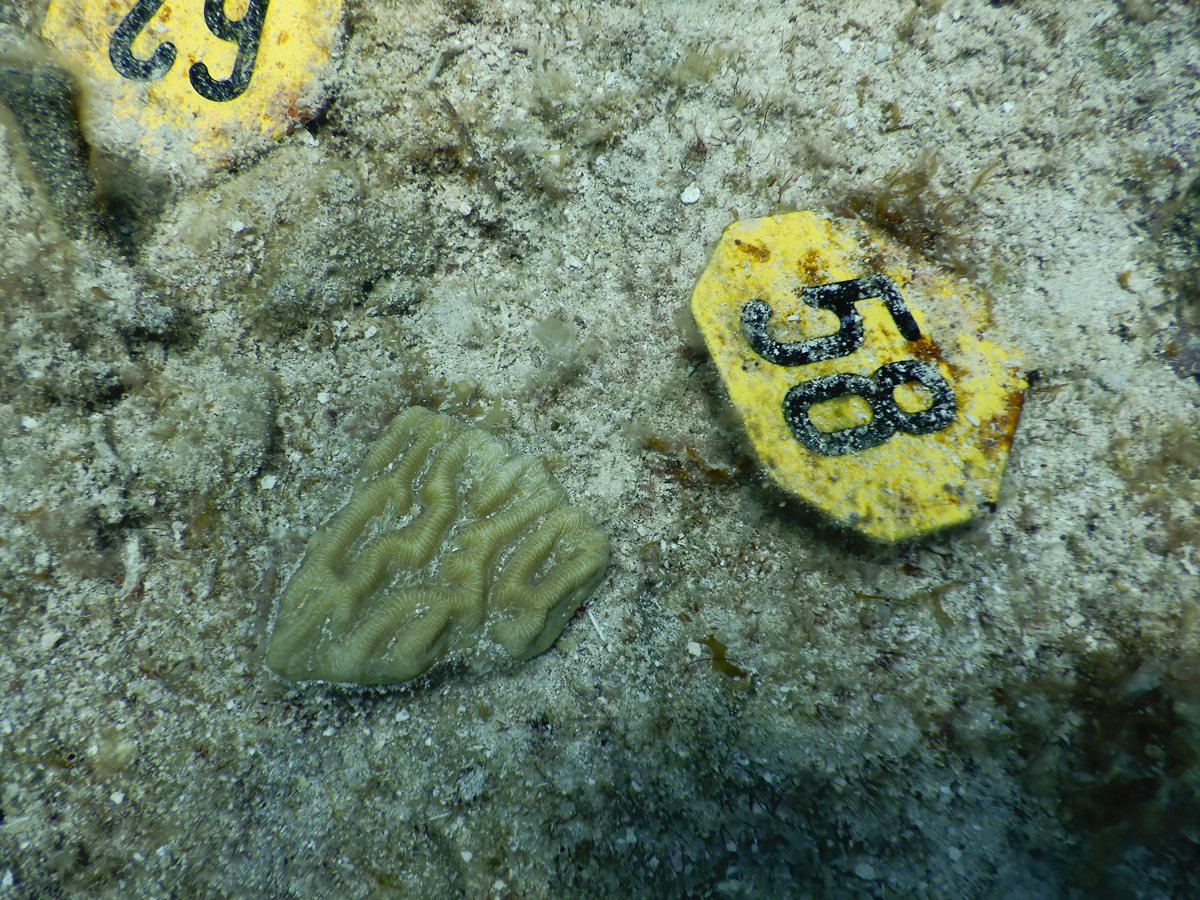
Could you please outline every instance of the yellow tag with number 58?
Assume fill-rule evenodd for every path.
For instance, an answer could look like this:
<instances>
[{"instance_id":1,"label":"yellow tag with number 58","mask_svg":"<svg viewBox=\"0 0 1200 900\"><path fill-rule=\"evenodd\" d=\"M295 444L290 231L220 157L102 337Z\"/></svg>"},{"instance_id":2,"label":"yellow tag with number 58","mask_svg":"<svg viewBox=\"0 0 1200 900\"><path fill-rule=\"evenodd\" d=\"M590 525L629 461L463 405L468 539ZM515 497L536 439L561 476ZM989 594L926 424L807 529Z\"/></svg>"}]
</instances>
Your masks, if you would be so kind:
<instances>
[{"instance_id":1,"label":"yellow tag with number 58","mask_svg":"<svg viewBox=\"0 0 1200 900\"><path fill-rule=\"evenodd\" d=\"M930 264L863 225L801 212L736 222L726 229L692 295L692 311L732 400L763 463L780 486L847 526L877 540L894 541L965 522L994 502L1026 386L1014 353L981 337L987 324L983 299L966 281L935 271Z\"/></svg>"}]
</instances>

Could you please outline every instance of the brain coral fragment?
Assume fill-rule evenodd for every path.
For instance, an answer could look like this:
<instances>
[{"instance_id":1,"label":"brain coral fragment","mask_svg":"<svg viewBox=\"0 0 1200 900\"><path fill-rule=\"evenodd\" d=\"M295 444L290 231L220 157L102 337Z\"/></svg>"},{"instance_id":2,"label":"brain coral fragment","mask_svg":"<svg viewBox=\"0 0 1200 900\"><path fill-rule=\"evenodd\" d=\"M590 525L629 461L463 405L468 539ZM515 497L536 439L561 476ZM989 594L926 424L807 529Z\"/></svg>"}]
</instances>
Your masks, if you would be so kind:
<instances>
[{"instance_id":1,"label":"brain coral fragment","mask_svg":"<svg viewBox=\"0 0 1200 900\"><path fill-rule=\"evenodd\" d=\"M473 643L483 629L512 656L525 660L549 648L576 609L596 589L608 565L610 542L586 514L569 504L566 492L537 459L512 452L500 439L450 418L413 406L397 416L369 450L357 476L350 501L311 536L303 563L281 594L267 659L270 667L287 678L375 684L399 683L422 673L447 652Z\"/></svg>"}]
</instances>

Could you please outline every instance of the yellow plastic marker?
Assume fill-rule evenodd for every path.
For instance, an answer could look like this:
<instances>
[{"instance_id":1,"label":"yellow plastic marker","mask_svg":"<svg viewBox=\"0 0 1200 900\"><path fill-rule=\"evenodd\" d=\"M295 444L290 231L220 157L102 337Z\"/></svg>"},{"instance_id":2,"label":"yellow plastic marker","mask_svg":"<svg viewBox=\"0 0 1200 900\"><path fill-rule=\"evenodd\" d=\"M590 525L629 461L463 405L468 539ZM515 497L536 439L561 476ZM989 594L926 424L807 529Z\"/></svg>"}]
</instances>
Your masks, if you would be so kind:
<instances>
[{"instance_id":1,"label":"yellow plastic marker","mask_svg":"<svg viewBox=\"0 0 1200 900\"><path fill-rule=\"evenodd\" d=\"M858 222L839 222L806 212L736 222L726 229L693 293L692 312L759 456L779 485L839 522L877 540L894 541L965 522L994 502L1027 385L1013 352L981 338L987 324L984 300L966 281L936 271L931 264Z\"/></svg>"},{"instance_id":2,"label":"yellow plastic marker","mask_svg":"<svg viewBox=\"0 0 1200 900\"><path fill-rule=\"evenodd\" d=\"M50 0L42 36L57 48L80 82L81 125L89 142L120 154L136 149L153 166L188 176L205 176L249 150L256 150L309 116L320 101L318 81L340 32L343 0L181 0Z\"/></svg>"}]
</instances>

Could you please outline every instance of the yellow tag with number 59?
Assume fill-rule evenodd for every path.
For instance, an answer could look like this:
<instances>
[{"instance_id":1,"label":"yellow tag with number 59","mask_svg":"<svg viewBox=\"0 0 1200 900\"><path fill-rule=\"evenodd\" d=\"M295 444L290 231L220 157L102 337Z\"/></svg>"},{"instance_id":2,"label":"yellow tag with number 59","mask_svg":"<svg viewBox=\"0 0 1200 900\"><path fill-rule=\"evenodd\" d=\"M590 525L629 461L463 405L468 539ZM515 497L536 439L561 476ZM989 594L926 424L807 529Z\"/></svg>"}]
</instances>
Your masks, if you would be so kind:
<instances>
[{"instance_id":1,"label":"yellow tag with number 59","mask_svg":"<svg viewBox=\"0 0 1200 900\"><path fill-rule=\"evenodd\" d=\"M249 150L256 150L311 114L320 101L319 76L329 60L340 30L342 0L50 0L42 32L80 82L81 122L87 140L119 155L136 150L147 164L184 176L204 177Z\"/></svg>"},{"instance_id":2,"label":"yellow tag with number 59","mask_svg":"<svg viewBox=\"0 0 1200 900\"><path fill-rule=\"evenodd\" d=\"M894 541L964 522L994 502L1026 387L1015 354L981 337L987 324L983 299L966 281L939 273L927 262L858 222L839 222L806 212L736 222L726 229L692 295L692 312L759 456L779 485L841 523L877 540Z\"/></svg>"}]
</instances>

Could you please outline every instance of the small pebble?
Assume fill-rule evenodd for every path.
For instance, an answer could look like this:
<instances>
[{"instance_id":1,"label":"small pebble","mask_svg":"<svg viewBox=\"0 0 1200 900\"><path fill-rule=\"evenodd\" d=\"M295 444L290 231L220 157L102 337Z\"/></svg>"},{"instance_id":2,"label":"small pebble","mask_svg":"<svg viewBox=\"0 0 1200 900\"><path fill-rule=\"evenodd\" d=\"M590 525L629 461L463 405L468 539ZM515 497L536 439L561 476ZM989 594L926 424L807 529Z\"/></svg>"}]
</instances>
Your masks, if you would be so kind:
<instances>
[{"instance_id":1,"label":"small pebble","mask_svg":"<svg viewBox=\"0 0 1200 900\"><path fill-rule=\"evenodd\" d=\"M43 633L40 643L40 649L43 651L51 650L59 641L64 635L63 631L56 629L52 629Z\"/></svg>"}]
</instances>

